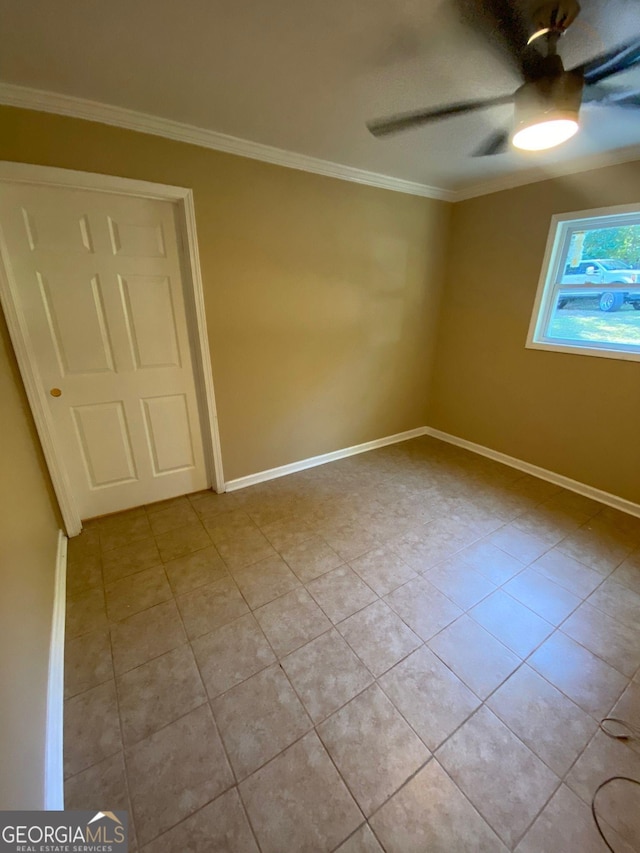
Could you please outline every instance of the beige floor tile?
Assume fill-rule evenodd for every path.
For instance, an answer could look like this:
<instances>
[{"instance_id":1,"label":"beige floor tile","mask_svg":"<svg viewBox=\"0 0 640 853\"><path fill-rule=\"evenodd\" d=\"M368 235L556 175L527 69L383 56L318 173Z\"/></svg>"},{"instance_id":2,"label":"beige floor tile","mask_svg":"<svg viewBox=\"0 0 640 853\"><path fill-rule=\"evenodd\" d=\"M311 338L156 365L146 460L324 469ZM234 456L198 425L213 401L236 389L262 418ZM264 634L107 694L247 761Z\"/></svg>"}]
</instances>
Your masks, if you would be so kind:
<instances>
[{"instance_id":1,"label":"beige floor tile","mask_svg":"<svg viewBox=\"0 0 640 853\"><path fill-rule=\"evenodd\" d=\"M92 521L89 522L85 521L81 532L79 535L69 538L67 549L67 558L70 563L78 561L87 556L101 553L98 521Z\"/></svg>"},{"instance_id":2,"label":"beige floor tile","mask_svg":"<svg viewBox=\"0 0 640 853\"><path fill-rule=\"evenodd\" d=\"M111 626L112 649L115 673L119 675L169 651L186 642L186 634L174 601L169 601L132 616Z\"/></svg>"},{"instance_id":3,"label":"beige floor tile","mask_svg":"<svg viewBox=\"0 0 640 853\"><path fill-rule=\"evenodd\" d=\"M368 825L364 824L337 849L336 853L383 853L383 851Z\"/></svg>"},{"instance_id":4,"label":"beige floor tile","mask_svg":"<svg viewBox=\"0 0 640 853\"><path fill-rule=\"evenodd\" d=\"M343 560L347 561L352 560L379 546L379 541L373 533L356 523L339 523L331 525L322 526L318 529L318 533L337 554Z\"/></svg>"},{"instance_id":5,"label":"beige floor tile","mask_svg":"<svg viewBox=\"0 0 640 853\"><path fill-rule=\"evenodd\" d=\"M371 819L371 825L388 853L466 853L507 853L507 849L486 822L452 781L436 760L432 759L409 783L391 798Z\"/></svg>"},{"instance_id":6,"label":"beige floor tile","mask_svg":"<svg viewBox=\"0 0 640 853\"><path fill-rule=\"evenodd\" d=\"M537 559L550 549L550 544L545 540L530 533L523 531L516 527L512 523L493 533L488 537L488 541L525 564L529 563Z\"/></svg>"},{"instance_id":7,"label":"beige floor tile","mask_svg":"<svg viewBox=\"0 0 640 853\"><path fill-rule=\"evenodd\" d=\"M500 585L519 573L525 567L522 562L486 540L483 539L458 552L457 556L496 585Z\"/></svg>"},{"instance_id":8,"label":"beige floor tile","mask_svg":"<svg viewBox=\"0 0 640 853\"><path fill-rule=\"evenodd\" d=\"M480 704L480 700L429 649L423 646L399 663L379 680L380 686L432 752L460 725L470 716Z\"/></svg>"},{"instance_id":9,"label":"beige floor tile","mask_svg":"<svg viewBox=\"0 0 640 853\"><path fill-rule=\"evenodd\" d=\"M582 708L597 719L607 715L622 692L627 682L625 677L586 649L558 630L529 658L528 663L550 682Z\"/></svg>"},{"instance_id":10,"label":"beige floor tile","mask_svg":"<svg viewBox=\"0 0 640 853\"><path fill-rule=\"evenodd\" d=\"M298 545L314 536L314 531L312 527L296 515L292 517L279 520L266 525L261 528L262 532L273 546L276 550L280 551L285 548Z\"/></svg>"},{"instance_id":11,"label":"beige floor tile","mask_svg":"<svg viewBox=\"0 0 640 853\"><path fill-rule=\"evenodd\" d=\"M198 523L199 517L186 499L184 502L176 503L148 514L149 520L153 534L157 536L179 528Z\"/></svg>"},{"instance_id":12,"label":"beige floor tile","mask_svg":"<svg viewBox=\"0 0 640 853\"><path fill-rule=\"evenodd\" d=\"M611 577L602 584L588 599L588 604L602 611L633 629L640 626L640 595L627 587L616 582Z\"/></svg>"},{"instance_id":13,"label":"beige floor tile","mask_svg":"<svg viewBox=\"0 0 640 853\"><path fill-rule=\"evenodd\" d=\"M525 664L519 669L487 700L487 704L502 721L561 778L566 773L598 728L595 720Z\"/></svg>"},{"instance_id":14,"label":"beige floor tile","mask_svg":"<svg viewBox=\"0 0 640 853\"><path fill-rule=\"evenodd\" d=\"M312 581L307 584L307 589L317 603L331 620L335 623L339 622L376 600L378 596L359 577L348 565L333 570Z\"/></svg>"},{"instance_id":15,"label":"beige floor tile","mask_svg":"<svg viewBox=\"0 0 640 853\"><path fill-rule=\"evenodd\" d=\"M281 555L296 575L305 583L312 580L341 565L343 560L322 538L317 535L300 543L281 549Z\"/></svg>"},{"instance_id":16,"label":"beige floor tile","mask_svg":"<svg viewBox=\"0 0 640 853\"><path fill-rule=\"evenodd\" d=\"M338 625L338 630L351 647L374 675L379 676L413 651L422 644L422 640L382 601L378 600L345 620Z\"/></svg>"},{"instance_id":17,"label":"beige floor tile","mask_svg":"<svg viewBox=\"0 0 640 853\"><path fill-rule=\"evenodd\" d=\"M616 669L628 677L633 677L640 664L640 625L633 628L584 603L562 624L562 631L600 657Z\"/></svg>"},{"instance_id":18,"label":"beige floor tile","mask_svg":"<svg viewBox=\"0 0 640 853\"><path fill-rule=\"evenodd\" d=\"M65 780L64 789L65 809L76 810L89 810L98 808L111 811L124 810L129 811L129 804L123 752L119 751L84 771ZM100 804L97 808L96 803Z\"/></svg>"},{"instance_id":19,"label":"beige floor tile","mask_svg":"<svg viewBox=\"0 0 640 853\"><path fill-rule=\"evenodd\" d=\"M103 552L126 545L138 540L148 538L153 534L146 514L143 507L141 513L138 509L99 520L100 543Z\"/></svg>"},{"instance_id":20,"label":"beige floor tile","mask_svg":"<svg viewBox=\"0 0 640 853\"><path fill-rule=\"evenodd\" d=\"M229 575L225 565L214 546L210 546L200 550L169 561L163 565L173 592L176 596L185 594Z\"/></svg>"},{"instance_id":21,"label":"beige floor tile","mask_svg":"<svg viewBox=\"0 0 640 853\"><path fill-rule=\"evenodd\" d=\"M211 517L219 513L231 511L238 507L236 496L232 493L223 493L219 494L210 490L199 492L188 496L189 501L199 516L207 516Z\"/></svg>"},{"instance_id":22,"label":"beige floor tile","mask_svg":"<svg viewBox=\"0 0 640 853\"><path fill-rule=\"evenodd\" d=\"M469 611L469 615L510 649L523 658L527 656L549 636L554 629L552 625L529 609L501 590L497 590Z\"/></svg>"},{"instance_id":23,"label":"beige floor tile","mask_svg":"<svg viewBox=\"0 0 640 853\"><path fill-rule=\"evenodd\" d=\"M609 574L628 557L633 547L620 536L613 535L609 529L600 527L594 522L590 522L565 538L557 547L560 551L578 560L605 577Z\"/></svg>"},{"instance_id":24,"label":"beige floor tile","mask_svg":"<svg viewBox=\"0 0 640 853\"><path fill-rule=\"evenodd\" d=\"M516 853L551 853L557 851L564 853L603 853L605 848L596 828L590 809L569 789L563 784L553 796L516 848ZM608 826L603 826L604 831L617 853L632 853L632 849Z\"/></svg>"},{"instance_id":25,"label":"beige floor tile","mask_svg":"<svg viewBox=\"0 0 640 853\"><path fill-rule=\"evenodd\" d=\"M536 571L531 567L526 569L504 585L503 590L536 613L548 622L556 626L562 622L581 602L580 598Z\"/></svg>"},{"instance_id":26,"label":"beige floor tile","mask_svg":"<svg viewBox=\"0 0 640 853\"><path fill-rule=\"evenodd\" d=\"M318 722L339 708L374 681L371 675L337 631L332 630L290 654L282 660L282 665L304 705L314 721Z\"/></svg>"},{"instance_id":27,"label":"beige floor tile","mask_svg":"<svg viewBox=\"0 0 640 853\"><path fill-rule=\"evenodd\" d=\"M479 625L467 616L463 615L428 642L428 645L445 664L480 698L484 699L522 663L518 657Z\"/></svg>"},{"instance_id":28,"label":"beige floor tile","mask_svg":"<svg viewBox=\"0 0 640 853\"><path fill-rule=\"evenodd\" d=\"M605 505L599 505L601 507L596 520L609 526L625 533L640 544L640 519L639 517Z\"/></svg>"},{"instance_id":29,"label":"beige floor tile","mask_svg":"<svg viewBox=\"0 0 640 853\"><path fill-rule=\"evenodd\" d=\"M64 741L65 745L64 764L64 777L72 776L122 750L122 746L115 685L114 681L109 681L66 700L64 706Z\"/></svg>"},{"instance_id":30,"label":"beige floor tile","mask_svg":"<svg viewBox=\"0 0 640 853\"><path fill-rule=\"evenodd\" d=\"M370 815L430 758L430 753L379 687L374 684L333 715L318 727L318 733L353 795L365 814Z\"/></svg>"},{"instance_id":31,"label":"beige floor tile","mask_svg":"<svg viewBox=\"0 0 640 853\"><path fill-rule=\"evenodd\" d=\"M577 761L567 776L566 783L587 805L591 804L592 798L598 786L609 777L620 776L640 780L640 754L621 742L609 737L599 730L586 749ZM638 786L623 782L615 782L598 794L596 803L597 813L635 850L640 849L640 812L638 808Z\"/></svg>"},{"instance_id":32,"label":"beige floor tile","mask_svg":"<svg viewBox=\"0 0 640 853\"><path fill-rule=\"evenodd\" d=\"M66 605L66 620L65 637L69 640L88 634L107 627L107 619L104 592L102 588L85 591L69 598Z\"/></svg>"},{"instance_id":33,"label":"beige floor tile","mask_svg":"<svg viewBox=\"0 0 640 853\"><path fill-rule=\"evenodd\" d=\"M120 717L125 746L130 746L203 704L207 697L189 645L183 645L138 667L119 677L116 682L118 694Z\"/></svg>"},{"instance_id":34,"label":"beige floor tile","mask_svg":"<svg viewBox=\"0 0 640 853\"><path fill-rule=\"evenodd\" d=\"M559 782L558 777L545 765L486 707L482 707L437 751L436 757L453 780L508 846L515 844L554 791Z\"/></svg>"},{"instance_id":35,"label":"beige floor tile","mask_svg":"<svg viewBox=\"0 0 640 853\"><path fill-rule=\"evenodd\" d=\"M256 528L244 533L239 533L218 542L217 547L219 553L225 563L232 572L244 568L269 557L278 556L276 551L261 531Z\"/></svg>"},{"instance_id":36,"label":"beige floor tile","mask_svg":"<svg viewBox=\"0 0 640 853\"><path fill-rule=\"evenodd\" d=\"M170 509L178 508L182 506L190 507L191 505L189 498L186 494L157 501L145 505L145 510L149 518L155 514Z\"/></svg>"},{"instance_id":37,"label":"beige floor tile","mask_svg":"<svg viewBox=\"0 0 640 853\"><path fill-rule=\"evenodd\" d=\"M602 509L602 505L596 501L583 495L565 489L561 489L555 494L551 496L545 502L545 506L571 512L581 513L590 517L596 515Z\"/></svg>"},{"instance_id":38,"label":"beige floor tile","mask_svg":"<svg viewBox=\"0 0 640 853\"><path fill-rule=\"evenodd\" d=\"M442 531L437 525L438 521L430 522L390 540L387 544L389 548L416 572L422 573L441 562L479 538L478 534L460 531L456 534L454 530Z\"/></svg>"},{"instance_id":39,"label":"beige floor tile","mask_svg":"<svg viewBox=\"0 0 640 853\"><path fill-rule=\"evenodd\" d=\"M113 679L114 675L109 630L101 629L71 640L67 640L65 644L64 689L65 698L78 694L107 681Z\"/></svg>"},{"instance_id":40,"label":"beige floor tile","mask_svg":"<svg viewBox=\"0 0 640 853\"><path fill-rule=\"evenodd\" d=\"M324 748L314 733L310 733L240 784L240 792L263 853L282 853L286 850L319 853L329 853L357 828L363 821L362 814L338 774Z\"/></svg>"},{"instance_id":41,"label":"beige floor tile","mask_svg":"<svg viewBox=\"0 0 640 853\"><path fill-rule=\"evenodd\" d=\"M230 761L238 779L243 779L271 759L312 728L313 724L296 695L282 669L275 664L235 687L212 702L213 712Z\"/></svg>"},{"instance_id":42,"label":"beige floor tile","mask_svg":"<svg viewBox=\"0 0 640 853\"><path fill-rule=\"evenodd\" d=\"M203 523L213 542L217 544L227 539L236 539L241 536L246 534L255 533L257 529L257 525L244 510L238 508L219 514L215 514L211 517L205 515L203 518Z\"/></svg>"},{"instance_id":43,"label":"beige floor tile","mask_svg":"<svg viewBox=\"0 0 640 853\"><path fill-rule=\"evenodd\" d=\"M640 642L636 593L640 595L640 520L435 439L423 437L229 494L198 493L86 523L82 534L69 542L66 701L83 724L75 754L73 736L66 737L67 760L98 761L67 778L68 802L92 808L86 794L131 809L119 735L110 743L109 712L91 700L85 713L79 700L116 682L129 767L135 777L137 813L142 815L144 853L256 851L255 827L263 849L345 853L457 853L507 850L493 833L501 820L509 824L508 848L520 842L519 853L590 853L591 838L581 833L580 817L588 807L569 790L553 798L536 821L536 802L528 801L532 816L524 826L523 785L538 798L545 783L540 768L563 773L606 712L640 722L640 668L632 670ZM425 750L454 748L471 780L489 804L475 803L481 815L433 758L372 814L387 834L376 838L310 726L309 714L321 728L365 704L373 695L405 729L419 735ZM354 772L362 788L389 785L396 767L374 759L389 746L375 710L349 721L354 733L369 729L375 749L360 750L344 735L344 762L375 767L371 772ZM573 786L585 788L619 762L617 750L592 741L570 772ZM252 790L255 825L250 827L227 758L211 709L219 713L228 747L245 791ZM563 625L528 658L535 671L518 663L543 621ZM634 811L628 792L603 791L602 809L612 809L618 795L626 819ZM506 788L506 802L491 830L485 820L499 786ZM608 828L618 853L629 853L636 845ZM621 656L633 683L609 664ZM462 613L471 606L489 631ZM577 643L564 634L565 617L571 633L584 632ZM494 721L480 737L479 715ZM380 686L341 633L377 674ZM478 704L484 696L503 722ZM440 589L415 572L440 577ZM112 620L110 645L103 584ZM155 604L155 594L179 596ZM563 836L558 824L576 827ZM130 616L124 608L148 607ZM630 826L616 825L633 840ZM474 599L482 585L489 595ZM594 592L587 608L579 603Z\"/></svg>"},{"instance_id":44,"label":"beige floor tile","mask_svg":"<svg viewBox=\"0 0 640 853\"><path fill-rule=\"evenodd\" d=\"M589 520L589 516L577 510L564 510L553 507L549 502L515 518L512 523L514 527L534 535L546 541L551 545L555 545L576 530L583 524Z\"/></svg>"},{"instance_id":45,"label":"beige floor tile","mask_svg":"<svg viewBox=\"0 0 640 853\"><path fill-rule=\"evenodd\" d=\"M586 598L602 581L602 575L570 556L562 552L557 548L553 548L532 564L531 568L581 598Z\"/></svg>"},{"instance_id":46,"label":"beige floor tile","mask_svg":"<svg viewBox=\"0 0 640 853\"><path fill-rule=\"evenodd\" d=\"M103 571L105 584L109 584L143 570L160 565L162 561L155 540L151 538L147 538L124 545L108 552L103 555Z\"/></svg>"},{"instance_id":47,"label":"beige floor tile","mask_svg":"<svg viewBox=\"0 0 640 853\"><path fill-rule=\"evenodd\" d=\"M640 549L632 554L611 574L610 579L632 590L637 594L640 594Z\"/></svg>"},{"instance_id":48,"label":"beige floor tile","mask_svg":"<svg viewBox=\"0 0 640 853\"><path fill-rule=\"evenodd\" d=\"M67 598L90 589L100 588L103 584L102 565L101 553L97 550L73 559L68 558L67 565L66 590Z\"/></svg>"},{"instance_id":49,"label":"beige floor tile","mask_svg":"<svg viewBox=\"0 0 640 853\"><path fill-rule=\"evenodd\" d=\"M184 716L127 750L126 758L130 793L139 843L145 844L191 814L231 786L233 779L208 705L204 705Z\"/></svg>"},{"instance_id":50,"label":"beige floor tile","mask_svg":"<svg viewBox=\"0 0 640 853\"><path fill-rule=\"evenodd\" d=\"M197 589L185 595L180 596L176 599L188 636L192 639L210 632L249 612L249 608L232 578L227 577Z\"/></svg>"},{"instance_id":51,"label":"beige floor tile","mask_svg":"<svg viewBox=\"0 0 640 853\"><path fill-rule=\"evenodd\" d=\"M640 730L640 684L632 681L623 693L611 712L611 716L624 721ZM637 752L640 752L640 739L636 737L636 739L625 741L626 744ZM629 734L628 729L617 728L618 733ZM616 728L613 724L612 729Z\"/></svg>"},{"instance_id":52,"label":"beige floor tile","mask_svg":"<svg viewBox=\"0 0 640 853\"><path fill-rule=\"evenodd\" d=\"M495 585L458 557L455 556L440 563L423 574L425 579L456 603L460 607L465 610L476 604L495 590Z\"/></svg>"},{"instance_id":53,"label":"beige floor tile","mask_svg":"<svg viewBox=\"0 0 640 853\"><path fill-rule=\"evenodd\" d=\"M116 622L168 600L172 598L172 594L166 575L161 565L138 573L110 584L105 587L107 613L110 620Z\"/></svg>"},{"instance_id":54,"label":"beige floor tile","mask_svg":"<svg viewBox=\"0 0 640 853\"><path fill-rule=\"evenodd\" d=\"M403 620L413 631L425 641L429 639L461 615L463 611L448 598L423 578L410 581L386 596L384 600Z\"/></svg>"},{"instance_id":55,"label":"beige floor tile","mask_svg":"<svg viewBox=\"0 0 640 853\"><path fill-rule=\"evenodd\" d=\"M277 655L281 657L293 651L331 628L332 624L305 589L296 589L257 609L254 614Z\"/></svg>"},{"instance_id":56,"label":"beige floor tile","mask_svg":"<svg viewBox=\"0 0 640 853\"><path fill-rule=\"evenodd\" d=\"M411 569L395 554L386 548L382 546L369 551L350 561L351 568L380 596L387 594L405 583L419 576Z\"/></svg>"},{"instance_id":57,"label":"beige floor tile","mask_svg":"<svg viewBox=\"0 0 640 853\"><path fill-rule=\"evenodd\" d=\"M284 520L291 517L295 513L298 508L297 502L292 498L281 496L274 495L261 503L247 508L248 513L252 520L258 527L262 528L275 522Z\"/></svg>"},{"instance_id":58,"label":"beige floor tile","mask_svg":"<svg viewBox=\"0 0 640 853\"><path fill-rule=\"evenodd\" d=\"M211 545L211 540L201 523L197 522L156 536L156 540L163 562L169 561L186 554L200 550Z\"/></svg>"},{"instance_id":59,"label":"beige floor tile","mask_svg":"<svg viewBox=\"0 0 640 853\"><path fill-rule=\"evenodd\" d=\"M228 791L196 812L184 821L156 839L144 849L143 853L215 853L259 853L258 849L236 789Z\"/></svg>"},{"instance_id":60,"label":"beige floor tile","mask_svg":"<svg viewBox=\"0 0 640 853\"><path fill-rule=\"evenodd\" d=\"M249 606L253 609L257 608L300 586L300 582L280 556L276 555L267 558L243 569L233 571L233 576Z\"/></svg>"},{"instance_id":61,"label":"beige floor tile","mask_svg":"<svg viewBox=\"0 0 640 853\"><path fill-rule=\"evenodd\" d=\"M274 662L276 658L256 620L252 614L246 614L210 633L204 635L193 641L192 646L208 695L212 699L248 678Z\"/></svg>"}]
</instances>

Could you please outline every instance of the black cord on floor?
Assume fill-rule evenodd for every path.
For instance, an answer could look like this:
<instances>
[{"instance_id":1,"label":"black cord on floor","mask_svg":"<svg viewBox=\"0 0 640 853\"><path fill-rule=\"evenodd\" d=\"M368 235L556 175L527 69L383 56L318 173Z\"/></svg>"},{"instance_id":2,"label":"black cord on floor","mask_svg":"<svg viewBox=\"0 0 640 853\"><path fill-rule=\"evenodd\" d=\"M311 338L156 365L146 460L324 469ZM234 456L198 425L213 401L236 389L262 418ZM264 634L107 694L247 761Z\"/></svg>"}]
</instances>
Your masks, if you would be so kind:
<instances>
[{"instance_id":1,"label":"black cord on floor","mask_svg":"<svg viewBox=\"0 0 640 853\"><path fill-rule=\"evenodd\" d=\"M621 719L613 717L605 717L600 722L600 727L606 735L615 739L626 742L640 739L640 728ZM622 781L634 784L640 786L640 781L629 777L619 776L613 776L603 781L594 792L591 803L591 810L594 821L599 834L608 849L612 853L617 853L610 844L604 834L597 815L596 808L596 798L599 792L611 783L617 781ZM612 723L623 729L618 734L610 730L610 726L606 726L607 723Z\"/></svg>"},{"instance_id":2,"label":"black cord on floor","mask_svg":"<svg viewBox=\"0 0 640 853\"><path fill-rule=\"evenodd\" d=\"M591 807L592 814L598 831L601 837L608 849L612 853L617 853L609 843L602 830L596 811L596 799L598 792L614 781L623 781L632 783L640 786L640 781L629 777L619 776L615 776L607 779L598 786L592 798Z\"/></svg>"}]
</instances>

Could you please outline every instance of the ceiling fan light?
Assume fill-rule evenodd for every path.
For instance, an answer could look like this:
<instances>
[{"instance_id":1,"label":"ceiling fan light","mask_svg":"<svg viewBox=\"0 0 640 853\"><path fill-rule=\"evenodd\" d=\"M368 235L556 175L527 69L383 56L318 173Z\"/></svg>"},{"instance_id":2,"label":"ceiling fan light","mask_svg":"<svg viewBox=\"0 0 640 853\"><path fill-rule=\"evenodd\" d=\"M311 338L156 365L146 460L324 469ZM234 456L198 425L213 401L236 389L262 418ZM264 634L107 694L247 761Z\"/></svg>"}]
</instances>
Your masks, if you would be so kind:
<instances>
[{"instance_id":1,"label":"ceiling fan light","mask_svg":"<svg viewBox=\"0 0 640 853\"><path fill-rule=\"evenodd\" d=\"M580 75L564 71L558 57L552 57L558 68L554 68L549 62L549 74L534 81L527 82L515 92L515 117L514 130L511 141L515 148L531 151L540 151L560 145L572 137L579 130L579 113L582 96L583 80Z\"/></svg>"},{"instance_id":2,"label":"ceiling fan light","mask_svg":"<svg viewBox=\"0 0 640 853\"><path fill-rule=\"evenodd\" d=\"M519 149L529 151L541 151L560 145L575 135L579 128L577 117L552 117L546 116L539 120L517 129L512 138L512 144Z\"/></svg>"}]
</instances>

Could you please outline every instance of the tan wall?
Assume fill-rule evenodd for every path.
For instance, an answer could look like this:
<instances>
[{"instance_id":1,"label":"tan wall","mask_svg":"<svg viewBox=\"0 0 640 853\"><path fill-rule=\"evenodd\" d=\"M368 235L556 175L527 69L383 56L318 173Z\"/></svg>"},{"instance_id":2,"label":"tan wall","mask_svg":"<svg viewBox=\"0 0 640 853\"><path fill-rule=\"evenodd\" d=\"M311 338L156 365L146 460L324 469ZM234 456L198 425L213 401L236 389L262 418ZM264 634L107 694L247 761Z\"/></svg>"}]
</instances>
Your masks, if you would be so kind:
<instances>
[{"instance_id":1,"label":"tan wall","mask_svg":"<svg viewBox=\"0 0 640 853\"><path fill-rule=\"evenodd\" d=\"M455 204L448 247L448 263L431 400L430 425L440 429L640 503L640 365L636 362L524 349L552 214L640 201L640 161L539 183Z\"/></svg>"},{"instance_id":2,"label":"tan wall","mask_svg":"<svg viewBox=\"0 0 640 853\"><path fill-rule=\"evenodd\" d=\"M52 500L49 480L9 340L3 315L0 310L0 585L0 700L2 755L0 762L0 809L37 809L43 807L43 775L44 771L46 694L58 523Z\"/></svg>"},{"instance_id":3,"label":"tan wall","mask_svg":"<svg viewBox=\"0 0 640 853\"><path fill-rule=\"evenodd\" d=\"M226 480L424 425L433 354L444 242L451 205L282 168L167 140L82 121L1 107L0 158L110 174L193 188Z\"/></svg>"}]
</instances>

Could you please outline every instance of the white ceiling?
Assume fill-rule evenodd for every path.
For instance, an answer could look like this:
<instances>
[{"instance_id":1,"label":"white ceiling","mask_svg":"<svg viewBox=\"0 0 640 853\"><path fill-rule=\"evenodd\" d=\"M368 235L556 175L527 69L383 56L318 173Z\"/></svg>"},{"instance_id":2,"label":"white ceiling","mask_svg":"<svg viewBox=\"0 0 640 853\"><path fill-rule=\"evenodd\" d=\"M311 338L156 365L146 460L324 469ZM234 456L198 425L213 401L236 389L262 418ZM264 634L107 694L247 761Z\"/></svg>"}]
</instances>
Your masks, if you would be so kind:
<instances>
[{"instance_id":1,"label":"white ceiling","mask_svg":"<svg viewBox=\"0 0 640 853\"><path fill-rule=\"evenodd\" d=\"M544 155L509 154L473 159L470 154L492 129L509 125L511 107L498 107L384 139L373 139L364 126L368 119L439 104L507 93L518 87L520 81L479 36L463 27L448 0L108 0L0 0L0 81L64 94L138 111L311 157L442 189L459 190L540 167L549 173L603 152L640 145L640 111L602 108L583 109L581 133L563 147ZM568 67L640 33L640 3L636 0L582 0L583 12L563 40L560 51ZM628 81L640 89L639 68L616 78L616 84Z\"/></svg>"}]
</instances>

